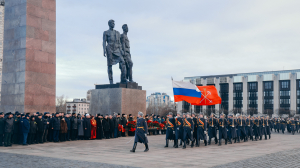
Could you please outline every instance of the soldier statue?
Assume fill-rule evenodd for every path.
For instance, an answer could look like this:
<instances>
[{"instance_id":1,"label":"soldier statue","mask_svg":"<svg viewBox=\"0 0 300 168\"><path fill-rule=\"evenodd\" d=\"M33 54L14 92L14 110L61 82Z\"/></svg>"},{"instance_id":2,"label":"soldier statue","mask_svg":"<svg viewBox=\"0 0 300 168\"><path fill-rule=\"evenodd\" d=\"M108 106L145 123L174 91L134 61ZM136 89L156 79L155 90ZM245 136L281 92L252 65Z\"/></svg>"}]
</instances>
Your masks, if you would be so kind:
<instances>
[{"instance_id":1,"label":"soldier statue","mask_svg":"<svg viewBox=\"0 0 300 168\"><path fill-rule=\"evenodd\" d=\"M124 24L122 27L123 30L123 34L121 34L121 41L122 49L124 52L124 53L123 57L125 62L126 68L126 79L130 81L128 82L133 82L132 77L132 71L133 63L131 59L130 46L129 40L127 36L128 30L129 30L127 24Z\"/></svg>"},{"instance_id":2,"label":"soldier statue","mask_svg":"<svg viewBox=\"0 0 300 168\"><path fill-rule=\"evenodd\" d=\"M119 62L119 66L121 70L121 83L127 83L126 76L126 67L125 62L123 57L124 53L124 52L122 49L121 43L120 40L120 34L118 31L114 30L115 23L114 20L108 20L109 30L105 31L103 34L103 45L104 57L107 57L108 74L109 78L110 84L113 84L113 75L112 66L118 64Z\"/></svg>"}]
</instances>

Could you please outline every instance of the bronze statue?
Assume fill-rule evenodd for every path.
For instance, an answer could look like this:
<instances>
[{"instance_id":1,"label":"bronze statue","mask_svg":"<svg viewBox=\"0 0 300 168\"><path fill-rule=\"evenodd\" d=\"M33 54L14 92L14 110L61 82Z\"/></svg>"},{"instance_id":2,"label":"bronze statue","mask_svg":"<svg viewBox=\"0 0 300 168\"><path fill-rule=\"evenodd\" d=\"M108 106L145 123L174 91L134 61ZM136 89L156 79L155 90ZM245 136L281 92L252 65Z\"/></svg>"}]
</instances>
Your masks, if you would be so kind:
<instances>
[{"instance_id":1,"label":"bronze statue","mask_svg":"<svg viewBox=\"0 0 300 168\"><path fill-rule=\"evenodd\" d=\"M129 40L127 36L128 30L129 30L127 24L125 24L122 26L123 32L123 34L121 34L121 39L122 49L124 52L124 53L123 57L125 62L126 68L126 79L128 79L130 83L131 82L135 82L132 79L132 71L133 63L131 59L130 48Z\"/></svg>"},{"instance_id":2,"label":"bronze statue","mask_svg":"<svg viewBox=\"0 0 300 168\"><path fill-rule=\"evenodd\" d=\"M126 74L126 67L125 62L123 57L124 53L124 52L122 49L120 41L120 34L118 31L114 30L114 26L115 26L114 20L108 20L109 30L105 31L103 34L103 45L104 57L107 57L108 75L110 83L111 84L113 84L113 77L112 66L117 64L118 63L119 63L119 67L121 71L121 83L127 83Z\"/></svg>"}]
</instances>

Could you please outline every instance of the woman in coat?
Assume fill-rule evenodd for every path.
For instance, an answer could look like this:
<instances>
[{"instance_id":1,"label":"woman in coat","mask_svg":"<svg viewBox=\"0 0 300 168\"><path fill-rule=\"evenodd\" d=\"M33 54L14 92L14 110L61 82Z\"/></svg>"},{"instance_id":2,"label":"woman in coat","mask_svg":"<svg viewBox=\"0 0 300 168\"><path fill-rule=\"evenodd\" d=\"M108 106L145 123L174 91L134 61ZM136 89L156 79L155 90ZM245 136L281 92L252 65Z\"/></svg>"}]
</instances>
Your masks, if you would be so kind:
<instances>
[{"instance_id":1,"label":"woman in coat","mask_svg":"<svg viewBox=\"0 0 300 168\"><path fill-rule=\"evenodd\" d=\"M90 139L96 139L97 124L97 123L95 119L93 115L90 121L91 125L91 135Z\"/></svg>"},{"instance_id":2,"label":"woman in coat","mask_svg":"<svg viewBox=\"0 0 300 168\"><path fill-rule=\"evenodd\" d=\"M68 131L67 121L66 123L65 118L62 118L61 122L60 123L60 127L61 125L60 130L60 136L61 134L60 141L64 142L62 141L66 141L66 135Z\"/></svg>"},{"instance_id":3,"label":"woman in coat","mask_svg":"<svg viewBox=\"0 0 300 168\"><path fill-rule=\"evenodd\" d=\"M83 119L81 115L77 116L79 117L78 120L78 140L83 140L84 134Z\"/></svg>"}]
</instances>

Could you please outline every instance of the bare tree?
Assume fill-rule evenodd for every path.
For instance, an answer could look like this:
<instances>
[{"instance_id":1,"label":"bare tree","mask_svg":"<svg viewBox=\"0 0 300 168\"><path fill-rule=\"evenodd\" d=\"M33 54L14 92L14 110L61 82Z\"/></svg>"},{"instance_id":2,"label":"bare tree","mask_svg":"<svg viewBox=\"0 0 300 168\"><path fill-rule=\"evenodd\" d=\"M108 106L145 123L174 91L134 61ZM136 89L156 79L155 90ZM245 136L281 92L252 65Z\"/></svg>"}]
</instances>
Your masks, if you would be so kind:
<instances>
[{"instance_id":1,"label":"bare tree","mask_svg":"<svg viewBox=\"0 0 300 168\"><path fill-rule=\"evenodd\" d=\"M66 108L67 96L66 98L63 94L62 96L57 96L56 99L56 110L57 112L61 112L66 113Z\"/></svg>"}]
</instances>

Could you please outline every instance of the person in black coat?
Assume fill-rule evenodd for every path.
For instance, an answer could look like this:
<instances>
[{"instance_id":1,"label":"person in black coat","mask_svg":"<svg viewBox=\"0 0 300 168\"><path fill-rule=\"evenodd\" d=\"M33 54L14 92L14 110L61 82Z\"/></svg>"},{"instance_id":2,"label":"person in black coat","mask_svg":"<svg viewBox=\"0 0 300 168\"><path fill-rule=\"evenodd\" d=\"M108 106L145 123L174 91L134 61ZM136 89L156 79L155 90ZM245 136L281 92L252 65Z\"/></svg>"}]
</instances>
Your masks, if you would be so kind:
<instances>
[{"instance_id":1,"label":"person in black coat","mask_svg":"<svg viewBox=\"0 0 300 168\"><path fill-rule=\"evenodd\" d=\"M97 124L97 128L96 139L102 139L103 137L103 131L102 124L103 116L99 114L98 113L96 120Z\"/></svg>"},{"instance_id":2,"label":"person in black coat","mask_svg":"<svg viewBox=\"0 0 300 168\"><path fill-rule=\"evenodd\" d=\"M76 117L76 113L72 113L72 116L70 121L71 123L71 140L77 140L78 134L78 118Z\"/></svg>"},{"instance_id":3,"label":"person in black coat","mask_svg":"<svg viewBox=\"0 0 300 168\"><path fill-rule=\"evenodd\" d=\"M13 125L14 121L13 116L11 112L8 112L4 118L4 145L5 147L10 146L11 146L11 138L13 133L14 127L14 123Z\"/></svg>"},{"instance_id":4,"label":"person in black coat","mask_svg":"<svg viewBox=\"0 0 300 168\"><path fill-rule=\"evenodd\" d=\"M50 122L50 113L49 112L45 112L43 117L42 117L44 121L44 130L42 140L43 142L47 142L48 140L47 136L48 138L48 133Z\"/></svg>"},{"instance_id":5,"label":"person in black coat","mask_svg":"<svg viewBox=\"0 0 300 168\"><path fill-rule=\"evenodd\" d=\"M14 126L14 130L12 140L13 138L13 143L16 144L20 144L21 139L20 136L20 120L21 114L17 111L16 113L15 111Z\"/></svg>"},{"instance_id":6,"label":"person in black coat","mask_svg":"<svg viewBox=\"0 0 300 168\"><path fill-rule=\"evenodd\" d=\"M65 120L67 124L68 129L67 132L66 137L66 141L70 141L70 137L71 127L70 115L72 114L66 114Z\"/></svg>"},{"instance_id":7,"label":"person in black coat","mask_svg":"<svg viewBox=\"0 0 300 168\"><path fill-rule=\"evenodd\" d=\"M37 143L43 143L43 138L45 123L44 119L42 118L42 114L39 114L37 120L36 119L37 127Z\"/></svg>"},{"instance_id":8,"label":"person in black coat","mask_svg":"<svg viewBox=\"0 0 300 168\"><path fill-rule=\"evenodd\" d=\"M90 115L88 114L86 114L86 119L85 117L83 125L84 127L84 134L85 140L89 140L91 136L91 130Z\"/></svg>"},{"instance_id":9,"label":"person in black coat","mask_svg":"<svg viewBox=\"0 0 300 168\"><path fill-rule=\"evenodd\" d=\"M30 120L30 129L28 139L28 144L30 145L34 143L35 143L35 138L37 130L37 124L35 120L35 116L32 116Z\"/></svg>"},{"instance_id":10,"label":"person in black coat","mask_svg":"<svg viewBox=\"0 0 300 168\"><path fill-rule=\"evenodd\" d=\"M22 118L20 122L21 122L22 131L23 137L22 135L23 140L22 144L24 145L28 145L27 143L28 135L29 131L30 133L30 120L29 115L27 115L23 118Z\"/></svg>"},{"instance_id":11,"label":"person in black coat","mask_svg":"<svg viewBox=\"0 0 300 168\"><path fill-rule=\"evenodd\" d=\"M122 114L121 120L121 124L125 130L126 127L127 121L127 119L125 114ZM125 131L121 133L122 137L125 137Z\"/></svg>"},{"instance_id":12,"label":"person in black coat","mask_svg":"<svg viewBox=\"0 0 300 168\"><path fill-rule=\"evenodd\" d=\"M3 146L3 143L4 131L5 124L4 120L4 116L3 112L0 112L0 146Z\"/></svg>"},{"instance_id":13,"label":"person in black coat","mask_svg":"<svg viewBox=\"0 0 300 168\"><path fill-rule=\"evenodd\" d=\"M108 115L106 114L104 119L102 120L102 124L104 133L104 137L107 139L110 139L110 125Z\"/></svg>"},{"instance_id":14,"label":"person in black coat","mask_svg":"<svg viewBox=\"0 0 300 168\"><path fill-rule=\"evenodd\" d=\"M112 116L113 115L109 115L109 119L110 131L110 138L114 138L114 134L115 126L114 120Z\"/></svg>"},{"instance_id":15,"label":"person in black coat","mask_svg":"<svg viewBox=\"0 0 300 168\"><path fill-rule=\"evenodd\" d=\"M53 140L54 142L58 142L59 140L60 124L60 120L58 111L53 118L51 122L52 122L51 125L52 123L53 136Z\"/></svg>"}]
</instances>

